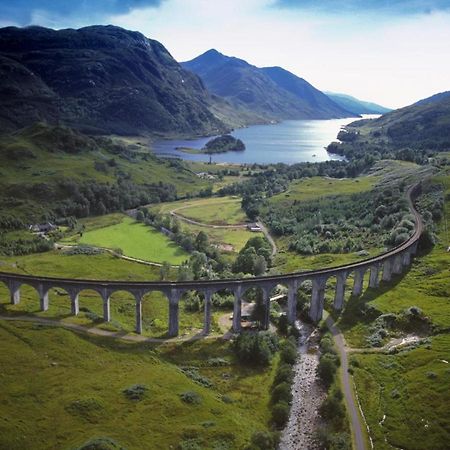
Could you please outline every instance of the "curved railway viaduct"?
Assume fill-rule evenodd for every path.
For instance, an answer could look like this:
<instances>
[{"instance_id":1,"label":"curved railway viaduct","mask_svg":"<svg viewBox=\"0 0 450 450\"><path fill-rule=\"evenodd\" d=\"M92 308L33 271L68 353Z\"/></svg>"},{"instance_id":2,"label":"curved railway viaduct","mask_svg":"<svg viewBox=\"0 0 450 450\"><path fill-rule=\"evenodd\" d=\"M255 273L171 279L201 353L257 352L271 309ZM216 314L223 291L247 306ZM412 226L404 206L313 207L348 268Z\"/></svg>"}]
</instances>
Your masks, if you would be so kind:
<instances>
[{"instance_id":1,"label":"curved railway viaduct","mask_svg":"<svg viewBox=\"0 0 450 450\"><path fill-rule=\"evenodd\" d=\"M79 294L84 290L93 290L99 293L103 301L103 317L108 323L111 319L110 308L110 296L117 291L125 291L134 295L136 311L136 332L142 334L142 299L147 293L158 291L164 293L168 300L169 314L168 332L170 336L177 336L179 327L179 301L185 292L192 290L204 295L204 334L209 333L211 322L211 298L214 293L226 289L234 294L233 331L237 333L241 331L241 300L244 293L251 288L258 288L262 289L265 311L263 326L267 329L269 325L270 293L278 284L288 287L288 307L287 316L290 323L294 323L296 316L297 290L304 281L312 281L312 290L309 314L311 320L317 322L322 318L326 283L329 278L336 277L333 308L338 311L342 310L344 303L346 279L353 273L353 282L352 295L359 296L363 290L364 275L369 271L369 287L377 287L381 281L390 281L392 274L400 274L410 263L417 250L418 242L423 230L423 224L420 216L414 207L412 197L419 193L420 183L409 187L407 193L410 209L415 218L415 232L407 241L383 254L354 263L330 268L279 275L237 279L206 280L183 282L139 282L73 279L32 276L0 272L0 281L6 284L10 292L11 303L17 305L20 301L20 290L23 285L32 286L38 293L41 311L46 311L49 306L49 290L55 288L65 290L70 297L72 314L77 315L79 311Z\"/></svg>"}]
</instances>

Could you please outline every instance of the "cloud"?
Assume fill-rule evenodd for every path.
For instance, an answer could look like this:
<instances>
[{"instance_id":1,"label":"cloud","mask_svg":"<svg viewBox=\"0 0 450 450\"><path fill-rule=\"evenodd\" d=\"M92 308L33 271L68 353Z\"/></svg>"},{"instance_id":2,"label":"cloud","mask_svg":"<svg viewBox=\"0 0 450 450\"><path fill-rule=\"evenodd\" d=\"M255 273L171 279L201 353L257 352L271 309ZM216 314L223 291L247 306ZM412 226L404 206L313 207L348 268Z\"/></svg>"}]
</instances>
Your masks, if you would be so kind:
<instances>
[{"instance_id":1,"label":"cloud","mask_svg":"<svg viewBox=\"0 0 450 450\"><path fill-rule=\"evenodd\" d=\"M386 0L382 1L378 0L322 0L318 2L317 0L277 0L274 4L275 7L282 8L288 8L319 11L330 14L343 14L355 12L362 14L371 14L374 12L385 15L396 15L405 16L415 14L427 14L438 11L450 11L450 0Z\"/></svg>"},{"instance_id":2,"label":"cloud","mask_svg":"<svg viewBox=\"0 0 450 450\"><path fill-rule=\"evenodd\" d=\"M83 22L88 18L91 20L99 20L106 15L126 13L136 8L152 7L159 6L162 0L61 0L0 0L0 17L3 17L2 23L6 23L24 26L24 25L37 24L44 25L40 22L34 22L37 20L44 20L50 23L54 22L59 24L63 21Z\"/></svg>"},{"instance_id":3,"label":"cloud","mask_svg":"<svg viewBox=\"0 0 450 450\"><path fill-rule=\"evenodd\" d=\"M281 66L304 78L320 89L345 93L393 107L403 106L440 91L449 90L450 55L450 1L423 1L351 0L304 0L295 2L291 0L128 0L81 0L77 2L16 0L15 5L33 5L29 18L36 24L57 28L82 26L90 24L115 24L144 34L163 43L178 61L189 60L211 48L215 48L225 54L238 57L258 66ZM21 22L1 12L5 4L0 0L0 17Z\"/></svg>"},{"instance_id":4,"label":"cloud","mask_svg":"<svg viewBox=\"0 0 450 450\"><path fill-rule=\"evenodd\" d=\"M404 106L436 92L450 89L450 63L446 56L450 54L450 13L437 12L404 16L389 20L374 20L373 16L349 14L331 14L297 8L276 8L277 2L269 0L229 0L225 2L213 2L205 0L167 0L157 9L141 9L109 18L110 22L129 28L138 30L150 37L160 40L179 61L188 60L213 47L227 55L239 57L258 66L268 66L279 65L306 79L320 89L346 93L394 107Z\"/></svg>"}]
</instances>

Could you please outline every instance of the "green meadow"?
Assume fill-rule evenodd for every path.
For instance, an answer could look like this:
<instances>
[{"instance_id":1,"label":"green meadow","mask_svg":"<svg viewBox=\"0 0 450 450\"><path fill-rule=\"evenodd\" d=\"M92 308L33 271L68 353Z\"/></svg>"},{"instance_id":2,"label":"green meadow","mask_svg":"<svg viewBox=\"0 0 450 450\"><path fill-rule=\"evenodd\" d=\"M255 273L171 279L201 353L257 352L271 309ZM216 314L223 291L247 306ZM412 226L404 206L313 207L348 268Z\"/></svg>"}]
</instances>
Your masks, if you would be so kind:
<instances>
[{"instance_id":1,"label":"green meadow","mask_svg":"<svg viewBox=\"0 0 450 450\"><path fill-rule=\"evenodd\" d=\"M339 195L349 195L354 193L367 191L373 188L378 180L378 176L362 176L357 178L349 178L341 179L322 177L315 177L296 180L291 183L286 191L271 197L270 202L277 202L288 203L294 201L304 201L313 200L320 197Z\"/></svg>"},{"instance_id":2,"label":"green meadow","mask_svg":"<svg viewBox=\"0 0 450 450\"><path fill-rule=\"evenodd\" d=\"M162 233L150 227L136 221L127 215L113 215L112 220L108 222L108 217L98 217L100 224L96 224L97 218L91 218L85 223L86 229L82 236L77 239L77 243L113 249L121 248L124 255L147 261L161 263L165 261L177 266L190 257L182 248L181 248Z\"/></svg>"},{"instance_id":3,"label":"green meadow","mask_svg":"<svg viewBox=\"0 0 450 450\"><path fill-rule=\"evenodd\" d=\"M265 370L242 367L234 361L227 342L217 341L200 341L175 345L156 346L147 344L131 344L106 338L90 337L62 329L23 323L10 323L2 321L0 325L0 364L1 370L0 411L0 448L15 450L30 448L34 450L75 449L94 438L108 437L127 450L178 448L230 449L243 448L254 431L267 429L269 393L274 374L274 367ZM179 369L186 366L195 368L212 386L208 388L195 382ZM129 399L123 391L137 384L143 386L144 393L140 400ZM185 403L180 396L192 391L199 403ZM219 366L213 363L218 357L221 362Z\"/></svg>"}]
</instances>

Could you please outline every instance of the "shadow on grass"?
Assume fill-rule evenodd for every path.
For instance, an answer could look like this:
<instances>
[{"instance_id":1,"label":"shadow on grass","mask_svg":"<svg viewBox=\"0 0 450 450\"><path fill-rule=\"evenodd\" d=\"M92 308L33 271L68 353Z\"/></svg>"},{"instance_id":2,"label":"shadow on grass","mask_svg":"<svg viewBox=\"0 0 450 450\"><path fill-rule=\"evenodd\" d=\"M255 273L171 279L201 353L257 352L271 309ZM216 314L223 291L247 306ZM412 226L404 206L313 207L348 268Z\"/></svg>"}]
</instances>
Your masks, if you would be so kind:
<instances>
[{"instance_id":1,"label":"shadow on grass","mask_svg":"<svg viewBox=\"0 0 450 450\"><path fill-rule=\"evenodd\" d=\"M377 318L382 312L368 304L381 295L395 287L402 281L409 271L409 268L398 275L393 275L393 276L390 282L381 281L379 287L375 288L369 288L360 296L355 296L351 295L349 299L345 304L341 315L332 312L332 316L334 320L339 320L339 326L342 331L347 331L359 323L368 324Z\"/></svg>"}]
</instances>

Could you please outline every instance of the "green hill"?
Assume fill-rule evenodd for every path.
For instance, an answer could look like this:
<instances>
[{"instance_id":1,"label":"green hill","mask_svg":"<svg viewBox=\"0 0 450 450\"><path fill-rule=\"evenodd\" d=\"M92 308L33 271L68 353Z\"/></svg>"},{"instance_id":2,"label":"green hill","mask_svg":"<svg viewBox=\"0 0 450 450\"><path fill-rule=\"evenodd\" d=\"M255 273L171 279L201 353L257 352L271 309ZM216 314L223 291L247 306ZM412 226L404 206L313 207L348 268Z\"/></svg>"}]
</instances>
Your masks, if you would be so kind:
<instances>
[{"instance_id":1,"label":"green hill","mask_svg":"<svg viewBox=\"0 0 450 450\"><path fill-rule=\"evenodd\" d=\"M344 155L350 159L363 157L367 155L374 157L402 159L421 163L425 161L428 156L436 152L446 151L450 150L450 93L442 93L420 101L412 105L388 113L376 119L356 121L345 127L337 136L341 143L333 143L328 146L328 151Z\"/></svg>"},{"instance_id":2,"label":"green hill","mask_svg":"<svg viewBox=\"0 0 450 450\"><path fill-rule=\"evenodd\" d=\"M157 159L149 150L145 140L132 142L114 138L90 137L63 126L52 126L39 123L20 131L0 136L0 228L16 228L35 222L70 216L80 217L137 207L143 204L173 200L180 196L197 192L211 184L207 181L200 179L182 161Z\"/></svg>"}]
</instances>

